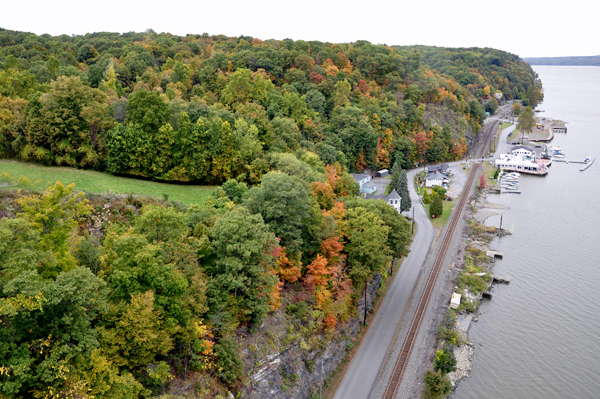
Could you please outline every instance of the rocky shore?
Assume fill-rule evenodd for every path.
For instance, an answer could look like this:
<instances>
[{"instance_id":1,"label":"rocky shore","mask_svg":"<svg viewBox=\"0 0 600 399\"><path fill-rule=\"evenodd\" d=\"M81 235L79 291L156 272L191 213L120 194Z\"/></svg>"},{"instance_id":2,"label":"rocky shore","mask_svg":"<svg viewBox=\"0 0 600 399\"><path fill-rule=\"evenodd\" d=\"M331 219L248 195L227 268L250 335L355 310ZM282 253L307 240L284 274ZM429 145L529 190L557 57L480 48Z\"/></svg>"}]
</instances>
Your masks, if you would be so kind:
<instances>
[{"instance_id":1,"label":"rocky shore","mask_svg":"<svg viewBox=\"0 0 600 399\"><path fill-rule=\"evenodd\" d=\"M496 228L485 228L484 223L488 217L503 213L499 211L511 209L504 205L491 203L487 201L486 194L491 190L485 189L475 195L471 203L472 212L467 216L472 226L470 233L466 236L464 241L463 250L470 246L474 247L488 254L492 249L489 244L495 236L501 237L510 234L508 231ZM455 347L453 351L456 359L456 369L447 375L452 387L453 392L461 380L469 377L472 369L472 365L474 350L474 346L469 340L468 331L472 322L476 322L480 301L484 295L480 294L472 298L475 305L474 312L463 310L457 314L455 326L461 337L460 344ZM488 273L492 274L494 262L494 258L490 257L484 267ZM473 225L484 226L480 228L473 228ZM492 281L489 284L491 289Z\"/></svg>"}]
</instances>

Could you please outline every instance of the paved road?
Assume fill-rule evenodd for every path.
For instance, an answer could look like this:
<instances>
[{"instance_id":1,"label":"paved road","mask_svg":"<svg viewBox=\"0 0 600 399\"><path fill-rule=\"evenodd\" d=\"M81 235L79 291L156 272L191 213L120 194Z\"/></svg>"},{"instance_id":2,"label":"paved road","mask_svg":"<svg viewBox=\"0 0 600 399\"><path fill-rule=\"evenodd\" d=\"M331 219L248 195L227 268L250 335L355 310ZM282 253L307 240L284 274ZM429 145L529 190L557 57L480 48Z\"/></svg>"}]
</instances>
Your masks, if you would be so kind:
<instances>
[{"instance_id":1,"label":"paved road","mask_svg":"<svg viewBox=\"0 0 600 399\"><path fill-rule=\"evenodd\" d=\"M409 183L412 203L415 208L415 217L418 227L414 240L410 248L411 252L404 260L400 269L395 276L394 280L381 305L378 313L373 320L360 348L355 356L335 394L334 399L367 399L374 386L381 368L384 366L388 350L398 328L402 315L412 296L420 273L431 247L435 233L424 208L421 204L412 184ZM408 171L408 181L412 182L415 174L422 169Z\"/></svg>"}]
</instances>

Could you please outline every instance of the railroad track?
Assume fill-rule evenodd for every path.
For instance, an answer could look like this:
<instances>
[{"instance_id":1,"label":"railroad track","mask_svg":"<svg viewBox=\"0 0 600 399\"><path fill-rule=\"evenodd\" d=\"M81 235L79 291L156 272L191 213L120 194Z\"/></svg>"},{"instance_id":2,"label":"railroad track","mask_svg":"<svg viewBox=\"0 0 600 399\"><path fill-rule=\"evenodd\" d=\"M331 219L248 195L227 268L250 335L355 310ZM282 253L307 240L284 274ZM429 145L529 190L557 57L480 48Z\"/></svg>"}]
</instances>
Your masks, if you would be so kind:
<instances>
[{"instance_id":1,"label":"railroad track","mask_svg":"<svg viewBox=\"0 0 600 399\"><path fill-rule=\"evenodd\" d=\"M480 167L480 163L474 163L462 193L452 215L451 219L432 269L429 275L423 292L412 320L406 337L401 348L400 354L396 360L393 371L384 393L383 399L394 399L397 395L400 384L416 339L438 276L455 230L461 217L471 187L479 171ZM493 130L494 132L500 121L496 121L488 127L484 144L481 148L477 158L482 158L488 146Z\"/></svg>"}]
</instances>

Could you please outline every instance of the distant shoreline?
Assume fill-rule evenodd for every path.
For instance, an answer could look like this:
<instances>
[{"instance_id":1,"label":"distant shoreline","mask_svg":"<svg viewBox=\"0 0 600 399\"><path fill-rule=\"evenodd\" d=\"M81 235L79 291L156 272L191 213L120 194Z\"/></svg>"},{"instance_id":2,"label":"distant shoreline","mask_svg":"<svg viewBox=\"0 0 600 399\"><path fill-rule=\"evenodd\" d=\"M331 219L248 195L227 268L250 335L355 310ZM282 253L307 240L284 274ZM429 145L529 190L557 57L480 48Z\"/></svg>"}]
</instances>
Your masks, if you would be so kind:
<instances>
[{"instance_id":1,"label":"distant shoreline","mask_svg":"<svg viewBox=\"0 0 600 399\"><path fill-rule=\"evenodd\" d=\"M531 65L560 66L600 66L600 54L595 56L584 56L562 57L524 57L523 60Z\"/></svg>"}]
</instances>

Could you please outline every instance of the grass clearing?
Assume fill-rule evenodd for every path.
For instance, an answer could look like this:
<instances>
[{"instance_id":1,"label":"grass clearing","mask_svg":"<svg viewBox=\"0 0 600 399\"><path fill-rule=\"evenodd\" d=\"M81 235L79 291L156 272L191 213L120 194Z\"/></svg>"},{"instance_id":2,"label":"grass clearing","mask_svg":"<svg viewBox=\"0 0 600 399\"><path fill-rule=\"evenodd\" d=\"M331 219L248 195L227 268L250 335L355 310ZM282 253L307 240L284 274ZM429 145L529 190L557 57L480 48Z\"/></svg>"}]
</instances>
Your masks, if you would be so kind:
<instances>
[{"instance_id":1,"label":"grass clearing","mask_svg":"<svg viewBox=\"0 0 600 399\"><path fill-rule=\"evenodd\" d=\"M115 176L106 173L65 167L49 167L12 160L0 160L0 175L6 172L10 174L11 180L18 180L20 183L10 188L43 189L59 180L66 185L75 183L77 189L89 193L105 194L103 193L126 194L131 193L176 201L186 204L204 204L210 194L217 186L172 184ZM21 179L26 176L32 183L27 183L27 179Z\"/></svg>"}]
</instances>

